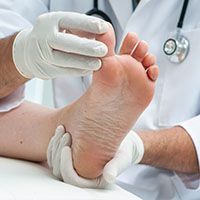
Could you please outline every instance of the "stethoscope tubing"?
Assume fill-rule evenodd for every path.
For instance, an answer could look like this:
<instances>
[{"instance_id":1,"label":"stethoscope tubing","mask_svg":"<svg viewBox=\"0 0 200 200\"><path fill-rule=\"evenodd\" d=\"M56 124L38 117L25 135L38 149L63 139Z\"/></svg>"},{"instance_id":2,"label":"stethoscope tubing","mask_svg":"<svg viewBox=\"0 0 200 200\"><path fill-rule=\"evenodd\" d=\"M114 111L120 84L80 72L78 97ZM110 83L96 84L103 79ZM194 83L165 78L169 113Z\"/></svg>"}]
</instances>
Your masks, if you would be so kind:
<instances>
[{"instance_id":1,"label":"stethoscope tubing","mask_svg":"<svg viewBox=\"0 0 200 200\"><path fill-rule=\"evenodd\" d=\"M184 2L181 13L177 26L178 29L181 29L183 26L184 21L186 14L188 6L189 0L184 0Z\"/></svg>"}]
</instances>

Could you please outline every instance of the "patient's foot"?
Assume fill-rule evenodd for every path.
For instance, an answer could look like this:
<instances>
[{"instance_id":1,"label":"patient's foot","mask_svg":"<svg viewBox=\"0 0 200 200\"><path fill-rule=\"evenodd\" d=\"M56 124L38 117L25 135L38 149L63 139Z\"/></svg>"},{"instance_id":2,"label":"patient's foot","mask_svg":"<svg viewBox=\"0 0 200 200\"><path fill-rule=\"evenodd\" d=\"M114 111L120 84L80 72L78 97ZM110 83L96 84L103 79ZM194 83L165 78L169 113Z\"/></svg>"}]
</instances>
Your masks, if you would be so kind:
<instances>
[{"instance_id":1,"label":"patient's foot","mask_svg":"<svg viewBox=\"0 0 200 200\"><path fill-rule=\"evenodd\" d=\"M107 44L109 51L106 57L102 59L103 66L99 71L94 73L92 84L86 93L78 100L69 107L62 110L63 117L62 122L65 126L67 131L71 132L72 138L72 145L74 164L75 168L80 175L87 178L94 178L100 175L105 164L112 158L123 139L132 127L140 115L148 105L153 97L155 84L153 80L157 80L158 69L155 63L155 57L151 55L147 55L148 48L146 42L140 42L132 55L133 49L139 41L136 35L132 34L128 34L122 46L121 53L120 55L115 55L114 50L115 43L113 30L111 28L110 31L97 39ZM65 113L69 113L67 119Z\"/></svg>"}]
</instances>

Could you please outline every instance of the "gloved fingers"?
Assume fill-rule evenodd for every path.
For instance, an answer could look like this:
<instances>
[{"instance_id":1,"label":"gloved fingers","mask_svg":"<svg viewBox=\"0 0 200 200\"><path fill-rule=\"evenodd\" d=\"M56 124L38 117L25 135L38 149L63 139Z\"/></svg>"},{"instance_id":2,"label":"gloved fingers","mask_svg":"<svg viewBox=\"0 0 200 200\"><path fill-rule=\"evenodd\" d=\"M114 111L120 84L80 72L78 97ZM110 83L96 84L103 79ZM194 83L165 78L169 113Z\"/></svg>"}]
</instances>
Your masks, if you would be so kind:
<instances>
[{"instance_id":1,"label":"gloved fingers","mask_svg":"<svg viewBox=\"0 0 200 200\"><path fill-rule=\"evenodd\" d=\"M58 150L54 152L53 161L53 163L57 163L58 160L60 160L62 150L64 147L65 146L69 146L70 148L71 144L71 138L69 137L69 133L66 134L65 133L61 139L60 139L57 149Z\"/></svg>"},{"instance_id":2,"label":"gloved fingers","mask_svg":"<svg viewBox=\"0 0 200 200\"><path fill-rule=\"evenodd\" d=\"M91 75L93 72L92 70L86 69L77 69L70 66L71 67L62 67L59 65L51 64L55 61L54 60L52 61L51 55L50 58L45 61L41 61L43 62L39 64L46 67L44 69L44 70L39 66L40 67L34 66L38 69L37 74L38 75L34 76L43 79L50 79L59 77L63 77L67 75L80 77L81 76ZM100 66L101 68L101 62L99 59ZM70 63L74 62L71 59ZM75 60L76 66L77 64ZM58 62L59 64L59 61ZM46 63L47 62L49 63Z\"/></svg>"},{"instance_id":3,"label":"gloved fingers","mask_svg":"<svg viewBox=\"0 0 200 200\"><path fill-rule=\"evenodd\" d=\"M78 36L73 34L60 32L58 32L54 34L54 36L49 39L48 42L51 47L52 48L56 50L62 51L67 53L71 53L81 55L93 57L103 57L107 54L108 50L107 46L103 43L99 41L94 40L81 37Z\"/></svg>"},{"instance_id":4,"label":"gloved fingers","mask_svg":"<svg viewBox=\"0 0 200 200\"><path fill-rule=\"evenodd\" d=\"M48 146L47 151L47 160L49 167L53 167L52 164L53 154L52 156L53 152L53 148L54 149L56 148L53 146L57 146L62 136L64 135L65 131L64 127L61 125L60 125L56 128L54 136L51 139Z\"/></svg>"},{"instance_id":5,"label":"gloved fingers","mask_svg":"<svg viewBox=\"0 0 200 200\"><path fill-rule=\"evenodd\" d=\"M50 60L51 64L58 68L59 66L59 70L63 71L66 69L71 68L85 70L89 70L94 71L98 70L101 66L101 60L97 58L95 58L73 54L66 53L54 50L53 52L52 50L52 57L50 57L49 62ZM51 66L52 68L54 67L52 66Z\"/></svg>"},{"instance_id":6,"label":"gloved fingers","mask_svg":"<svg viewBox=\"0 0 200 200\"><path fill-rule=\"evenodd\" d=\"M73 167L72 154L71 148L67 147L64 147L62 151L61 158L61 162L60 169L62 177L64 182L80 187L85 188L105 188L107 184L102 178L94 179L87 179L83 178L78 175Z\"/></svg>"},{"instance_id":7,"label":"gloved fingers","mask_svg":"<svg viewBox=\"0 0 200 200\"><path fill-rule=\"evenodd\" d=\"M68 12L63 12L63 16L59 21L59 26L60 28L69 29L75 29L84 31L97 34L101 34L107 32L109 27L107 22L101 19L95 17L89 16L83 14Z\"/></svg>"},{"instance_id":8,"label":"gloved fingers","mask_svg":"<svg viewBox=\"0 0 200 200\"><path fill-rule=\"evenodd\" d=\"M55 136L55 137L52 138L53 141L51 142L53 142L52 151L53 152L52 157L52 162L54 162L54 161L53 157L54 159L54 154L56 154L58 148L61 140L65 132L65 130L61 128L59 129L58 130L58 131Z\"/></svg>"},{"instance_id":9,"label":"gloved fingers","mask_svg":"<svg viewBox=\"0 0 200 200\"><path fill-rule=\"evenodd\" d=\"M66 132L64 136L65 136L66 146L72 147L71 146L72 142L72 138L70 133Z\"/></svg>"},{"instance_id":10,"label":"gloved fingers","mask_svg":"<svg viewBox=\"0 0 200 200\"><path fill-rule=\"evenodd\" d=\"M53 73L49 73L48 76L50 78L63 77L67 75L74 76L74 77L78 77L83 76L90 75L94 72L90 70L85 70L70 68L66 68L55 66L49 66L52 67L52 70L56 70L57 71Z\"/></svg>"},{"instance_id":11,"label":"gloved fingers","mask_svg":"<svg viewBox=\"0 0 200 200\"><path fill-rule=\"evenodd\" d=\"M80 37L85 38L92 40L94 40L97 35L98 34L90 33L84 31L73 29L69 30L71 31L67 30L62 31L65 32L75 35L76 35Z\"/></svg>"},{"instance_id":12,"label":"gloved fingers","mask_svg":"<svg viewBox=\"0 0 200 200\"><path fill-rule=\"evenodd\" d=\"M60 166L61 154L62 150L64 147L65 146L69 143L70 143L69 140L70 138L68 133L68 135L64 134L62 138L61 138L58 146L57 151L53 152L53 160L52 158L53 164L53 173L57 178L61 179Z\"/></svg>"},{"instance_id":13,"label":"gloved fingers","mask_svg":"<svg viewBox=\"0 0 200 200\"><path fill-rule=\"evenodd\" d=\"M79 69L69 68L65 69L67 68L62 68L62 70L60 70L64 73L58 73L60 74L56 77L61 77L65 75L70 75L76 77L76 76L78 77L83 76L90 75L94 72L90 70Z\"/></svg>"}]
</instances>

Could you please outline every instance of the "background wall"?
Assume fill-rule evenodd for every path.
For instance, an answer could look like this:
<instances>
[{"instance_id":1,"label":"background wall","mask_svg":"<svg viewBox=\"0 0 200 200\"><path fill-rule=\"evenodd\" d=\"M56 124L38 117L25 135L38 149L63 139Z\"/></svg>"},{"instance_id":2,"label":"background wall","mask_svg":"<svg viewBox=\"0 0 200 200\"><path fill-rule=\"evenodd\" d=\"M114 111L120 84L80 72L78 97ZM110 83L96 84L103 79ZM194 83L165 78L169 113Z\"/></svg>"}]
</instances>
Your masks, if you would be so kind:
<instances>
[{"instance_id":1,"label":"background wall","mask_svg":"<svg viewBox=\"0 0 200 200\"><path fill-rule=\"evenodd\" d=\"M26 100L40 104L46 105L46 106L54 108L53 98L52 81L50 80L45 80L45 81L38 79L34 78L36 79L34 79L30 81L26 84L25 96Z\"/></svg>"}]
</instances>

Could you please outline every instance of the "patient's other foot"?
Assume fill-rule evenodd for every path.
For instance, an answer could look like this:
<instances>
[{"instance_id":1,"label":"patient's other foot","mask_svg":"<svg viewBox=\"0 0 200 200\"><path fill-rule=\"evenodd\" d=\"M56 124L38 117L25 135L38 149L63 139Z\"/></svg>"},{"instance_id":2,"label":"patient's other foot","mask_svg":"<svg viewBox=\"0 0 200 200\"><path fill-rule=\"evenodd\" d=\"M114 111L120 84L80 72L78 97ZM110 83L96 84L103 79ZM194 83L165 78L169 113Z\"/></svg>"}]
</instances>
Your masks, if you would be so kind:
<instances>
[{"instance_id":1,"label":"patient's other foot","mask_svg":"<svg viewBox=\"0 0 200 200\"><path fill-rule=\"evenodd\" d=\"M92 84L86 93L78 100L68 108L68 107L63 110L63 117L62 121L66 128L72 135L72 145L74 166L79 175L88 178L94 178L100 175L104 166L114 155L123 139L132 127L140 115L149 104L153 96L155 82L151 80L156 80L158 75L158 68L155 64L155 57L151 55L147 55L148 47L145 42L140 42L136 35L132 34L127 35L122 46L120 55L115 55L114 50L115 43L113 30L111 27L109 32L97 38L108 45L109 51L107 55L102 60L102 68L98 71L94 73ZM132 51L138 42L139 42L133 54ZM64 118L67 111L68 117Z\"/></svg>"}]
</instances>

